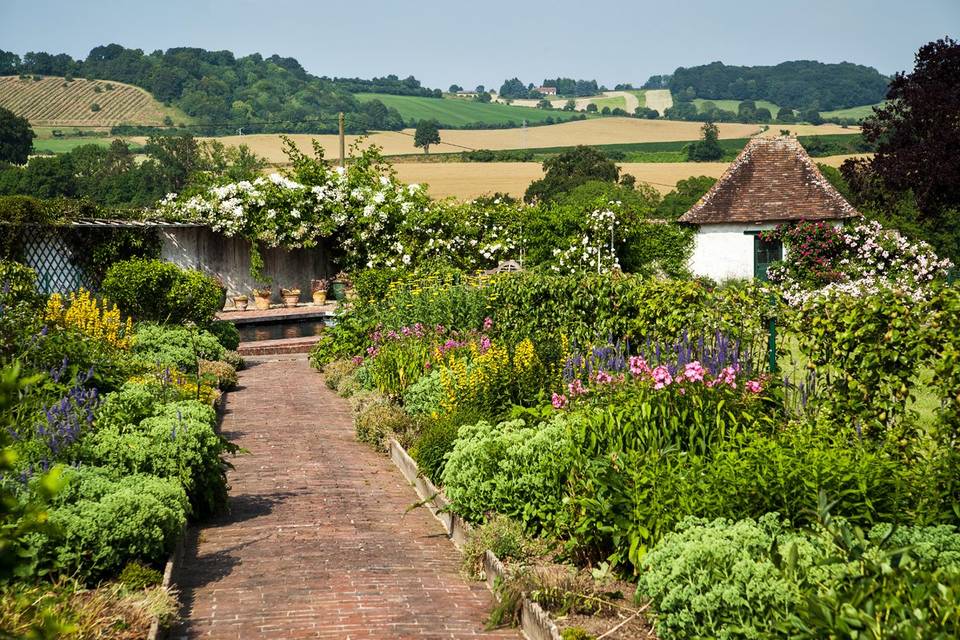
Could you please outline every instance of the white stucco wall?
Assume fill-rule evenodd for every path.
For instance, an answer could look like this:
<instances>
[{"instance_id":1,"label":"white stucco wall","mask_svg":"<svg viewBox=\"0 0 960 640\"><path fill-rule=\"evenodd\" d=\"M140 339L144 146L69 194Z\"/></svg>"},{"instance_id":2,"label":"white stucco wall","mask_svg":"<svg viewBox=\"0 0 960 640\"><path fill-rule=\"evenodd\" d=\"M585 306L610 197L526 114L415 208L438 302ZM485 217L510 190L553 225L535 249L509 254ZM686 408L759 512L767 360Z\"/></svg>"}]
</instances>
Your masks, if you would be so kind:
<instances>
[{"instance_id":1,"label":"white stucco wall","mask_svg":"<svg viewBox=\"0 0 960 640\"><path fill-rule=\"evenodd\" d=\"M776 224L759 224L728 223L701 225L694 238L694 248L688 265L693 275L709 277L717 281L739 278L753 279L754 273L754 236L746 232L770 230L775 228Z\"/></svg>"}]
</instances>

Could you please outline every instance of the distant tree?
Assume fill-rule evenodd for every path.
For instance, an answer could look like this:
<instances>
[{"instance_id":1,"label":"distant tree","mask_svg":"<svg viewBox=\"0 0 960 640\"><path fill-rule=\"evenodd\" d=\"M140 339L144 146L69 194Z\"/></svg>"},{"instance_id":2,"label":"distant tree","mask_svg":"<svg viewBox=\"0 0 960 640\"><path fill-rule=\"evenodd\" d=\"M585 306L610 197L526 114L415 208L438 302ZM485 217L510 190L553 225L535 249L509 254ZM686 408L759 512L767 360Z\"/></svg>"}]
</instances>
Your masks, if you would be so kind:
<instances>
[{"instance_id":1,"label":"distant tree","mask_svg":"<svg viewBox=\"0 0 960 640\"><path fill-rule=\"evenodd\" d=\"M749 122L753 122L756 118L756 103L752 100L744 100L739 103L737 114L742 121Z\"/></svg>"},{"instance_id":2,"label":"distant tree","mask_svg":"<svg viewBox=\"0 0 960 640\"><path fill-rule=\"evenodd\" d=\"M100 111L101 109L100 105L95 102L90 105L90 110L95 113Z\"/></svg>"},{"instance_id":3,"label":"distant tree","mask_svg":"<svg viewBox=\"0 0 960 640\"><path fill-rule=\"evenodd\" d=\"M724 152L719 143L719 132L717 126L711 122L707 122L701 128L701 140L690 144L686 148L687 160L694 162L705 162L714 161L722 159Z\"/></svg>"},{"instance_id":4,"label":"distant tree","mask_svg":"<svg viewBox=\"0 0 960 640\"><path fill-rule=\"evenodd\" d=\"M504 98L523 99L529 97L531 90L526 86L517 78L515 77L504 81L499 90L499 95Z\"/></svg>"},{"instance_id":5,"label":"distant tree","mask_svg":"<svg viewBox=\"0 0 960 640\"><path fill-rule=\"evenodd\" d=\"M756 122L765 123L769 123L772 119L772 115L769 109L761 107L756 109L754 113L754 118Z\"/></svg>"},{"instance_id":6,"label":"distant tree","mask_svg":"<svg viewBox=\"0 0 960 640\"><path fill-rule=\"evenodd\" d=\"M477 85L476 89L475 87L475 92L479 94L479 93L483 93L486 92L485 86L481 84L482 85Z\"/></svg>"},{"instance_id":7,"label":"distant tree","mask_svg":"<svg viewBox=\"0 0 960 640\"><path fill-rule=\"evenodd\" d=\"M160 175L171 191L180 192L187 184L191 175L202 167L202 157L200 144L192 135L184 134L176 136L153 136L148 139L144 149L148 157L156 163Z\"/></svg>"},{"instance_id":8,"label":"distant tree","mask_svg":"<svg viewBox=\"0 0 960 640\"><path fill-rule=\"evenodd\" d=\"M653 109L643 106L641 107L637 107L634 111L634 116L640 118L651 119L655 119L659 117L659 112Z\"/></svg>"},{"instance_id":9,"label":"distant tree","mask_svg":"<svg viewBox=\"0 0 960 640\"><path fill-rule=\"evenodd\" d=\"M619 166L595 148L584 146L579 146L574 149L549 158L543 162L544 177L530 184L523 199L528 202L546 201L581 184L593 180L609 182L617 182L619 178Z\"/></svg>"},{"instance_id":10,"label":"distant tree","mask_svg":"<svg viewBox=\"0 0 960 640\"><path fill-rule=\"evenodd\" d=\"M657 218L668 220L675 220L692 207L715 183L717 179L707 176L699 176L680 180L676 185L675 190L665 195L652 215Z\"/></svg>"},{"instance_id":11,"label":"distant tree","mask_svg":"<svg viewBox=\"0 0 960 640\"><path fill-rule=\"evenodd\" d=\"M877 152L869 165L889 189L897 191L913 190L924 221L934 221L944 208L960 208L960 80L960 43L948 37L923 45L916 54L914 70L908 74L899 73L894 76L887 95L888 102L862 121L863 135L867 142L877 143Z\"/></svg>"},{"instance_id":12,"label":"distant tree","mask_svg":"<svg viewBox=\"0 0 960 640\"><path fill-rule=\"evenodd\" d=\"M823 124L823 120L818 110L812 109L803 112L801 118L805 121L815 125Z\"/></svg>"},{"instance_id":13,"label":"distant tree","mask_svg":"<svg viewBox=\"0 0 960 640\"><path fill-rule=\"evenodd\" d=\"M484 91L476 94L474 98L475 101L483 103L490 103L492 100L492 95L488 92Z\"/></svg>"},{"instance_id":14,"label":"distant tree","mask_svg":"<svg viewBox=\"0 0 960 640\"><path fill-rule=\"evenodd\" d=\"M777 121L783 123L787 123L787 124L795 122L794 110L787 107L782 107L778 110L777 117Z\"/></svg>"},{"instance_id":15,"label":"distant tree","mask_svg":"<svg viewBox=\"0 0 960 640\"><path fill-rule=\"evenodd\" d=\"M601 109L600 113L603 115L609 115L611 114L611 110L609 106L605 106Z\"/></svg>"},{"instance_id":16,"label":"distant tree","mask_svg":"<svg viewBox=\"0 0 960 640\"><path fill-rule=\"evenodd\" d=\"M437 121L433 120L420 120L417 125L414 137L414 146L418 148L423 148L425 154L429 154L429 147L433 144L439 144L441 140Z\"/></svg>"},{"instance_id":17,"label":"distant tree","mask_svg":"<svg viewBox=\"0 0 960 640\"><path fill-rule=\"evenodd\" d=\"M563 109L565 111L575 111L576 109L576 102L572 99L570 99L564 104Z\"/></svg>"},{"instance_id":18,"label":"distant tree","mask_svg":"<svg viewBox=\"0 0 960 640\"><path fill-rule=\"evenodd\" d=\"M538 101L536 107L542 109L552 109L552 103L547 99L543 98Z\"/></svg>"},{"instance_id":19,"label":"distant tree","mask_svg":"<svg viewBox=\"0 0 960 640\"><path fill-rule=\"evenodd\" d=\"M667 119L678 120L689 120L696 119L698 115L698 110L695 104L689 101L687 102L675 102L673 106L669 107L665 110L665 116Z\"/></svg>"},{"instance_id":20,"label":"distant tree","mask_svg":"<svg viewBox=\"0 0 960 640\"><path fill-rule=\"evenodd\" d=\"M451 84L449 88L449 93L456 93L464 90L463 89L462 86L455 84Z\"/></svg>"},{"instance_id":21,"label":"distant tree","mask_svg":"<svg viewBox=\"0 0 960 640\"><path fill-rule=\"evenodd\" d=\"M594 103L590 103L586 106L585 111L589 113L594 113L598 112L598 108L596 104Z\"/></svg>"},{"instance_id":22,"label":"distant tree","mask_svg":"<svg viewBox=\"0 0 960 640\"><path fill-rule=\"evenodd\" d=\"M31 128L27 119L16 115L6 108L0 107L0 164L5 163L22 164L26 163L32 147L32 142L35 134Z\"/></svg>"}]
</instances>

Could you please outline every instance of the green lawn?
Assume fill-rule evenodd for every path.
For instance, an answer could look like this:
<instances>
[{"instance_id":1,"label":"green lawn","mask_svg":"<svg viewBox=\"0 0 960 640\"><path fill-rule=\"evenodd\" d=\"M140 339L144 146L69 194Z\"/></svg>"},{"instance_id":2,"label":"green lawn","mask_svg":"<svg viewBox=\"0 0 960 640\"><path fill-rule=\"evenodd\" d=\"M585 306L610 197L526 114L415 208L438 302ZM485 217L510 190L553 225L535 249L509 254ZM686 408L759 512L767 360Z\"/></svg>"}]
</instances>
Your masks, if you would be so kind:
<instances>
[{"instance_id":1,"label":"green lawn","mask_svg":"<svg viewBox=\"0 0 960 640\"><path fill-rule=\"evenodd\" d=\"M865 105L830 111L821 112L821 117L826 118L843 118L860 119L872 115L874 107L884 104L882 102L875 105Z\"/></svg>"},{"instance_id":2,"label":"green lawn","mask_svg":"<svg viewBox=\"0 0 960 640\"><path fill-rule=\"evenodd\" d=\"M698 98L693 100L699 111L703 111L702 105L706 102L713 102L717 108L730 111L737 113L739 105L741 101L735 100L720 99L716 100L702 99ZM771 102L764 100L754 100L755 104L757 108L765 107L770 111L771 115L775 118L780 108L779 106Z\"/></svg>"},{"instance_id":3,"label":"green lawn","mask_svg":"<svg viewBox=\"0 0 960 640\"><path fill-rule=\"evenodd\" d=\"M453 98L432 98L383 94L361 94L355 94L359 101L379 100L387 106L398 110L406 123L411 124L422 119L435 119L441 126L455 128L478 124L495 125L504 125L512 123L519 127L525 119L529 123L541 123L551 118L556 122L565 121L577 115L557 110L546 110L493 103L480 103L469 99Z\"/></svg>"}]
</instances>

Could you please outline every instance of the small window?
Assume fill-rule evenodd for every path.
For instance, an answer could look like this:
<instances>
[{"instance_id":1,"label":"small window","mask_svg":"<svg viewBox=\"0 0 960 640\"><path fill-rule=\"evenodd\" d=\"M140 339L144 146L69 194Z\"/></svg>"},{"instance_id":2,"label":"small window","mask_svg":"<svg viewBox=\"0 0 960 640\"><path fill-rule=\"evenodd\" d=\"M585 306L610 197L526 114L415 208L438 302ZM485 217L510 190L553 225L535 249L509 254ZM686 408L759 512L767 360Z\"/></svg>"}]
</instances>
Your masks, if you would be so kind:
<instances>
[{"instance_id":1,"label":"small window","mask_svg":"<svg viewBox=\"0 0 960 640\"><path fill-rule=\"evenodd\" d=\"M768 279L767 272L768 267L772 264L783 259L783 252L782 243L778 240L765 241L758 235L754 235L754 278L765 281Z\"/></svg>"}]
</instances>

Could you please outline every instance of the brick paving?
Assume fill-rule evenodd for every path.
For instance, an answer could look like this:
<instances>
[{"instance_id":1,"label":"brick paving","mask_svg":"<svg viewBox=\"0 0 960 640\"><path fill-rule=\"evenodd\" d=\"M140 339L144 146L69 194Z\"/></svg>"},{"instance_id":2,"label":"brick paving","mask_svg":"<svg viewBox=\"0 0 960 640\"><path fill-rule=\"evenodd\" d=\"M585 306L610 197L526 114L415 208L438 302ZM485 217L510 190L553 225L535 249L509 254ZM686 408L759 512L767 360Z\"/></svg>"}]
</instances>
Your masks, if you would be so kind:
<instances>
[{"instance_id":1,"label":"brick paving","mask_svg":"<svg viewBox=\"0 0 960 640\"><path fill-rule=\"evenodd\" d=\"M230 511L189 532L184 557L174 577L183 601L182 623L170 631L170 638L462 638L466 637L519 638L515 629L483 633L483 624L493 599L482 583L470 583L459 574L460 557L441 526L423 506L406 512L418 498L391 462L355 440L348 404L327 389L303 356L257 362L240 374L240 390L227 394L223 430L227 437L250 452L234 459L235 469L230 474Z\"/></svg>"}]
</instances>

